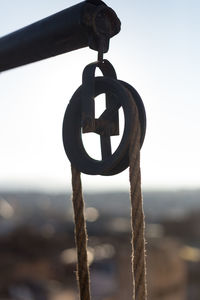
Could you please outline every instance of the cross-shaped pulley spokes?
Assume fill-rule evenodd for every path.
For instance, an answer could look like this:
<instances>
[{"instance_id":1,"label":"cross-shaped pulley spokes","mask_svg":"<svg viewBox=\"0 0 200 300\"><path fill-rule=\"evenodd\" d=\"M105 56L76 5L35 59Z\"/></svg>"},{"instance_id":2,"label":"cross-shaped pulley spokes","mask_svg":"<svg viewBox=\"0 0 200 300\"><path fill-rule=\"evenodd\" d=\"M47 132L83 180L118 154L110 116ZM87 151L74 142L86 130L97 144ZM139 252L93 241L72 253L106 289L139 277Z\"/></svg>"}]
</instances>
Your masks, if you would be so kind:
<instances>
[{"instance_id":1,"label":"cross-shaped pulley spokes","mask_svg":"<svg viewBox=\"0 0 200 300\"><path fill-rule=\"evenodd\" d=\"M129 148L134 119L133 107L132 102L134 101L138 110L141 127L141 146L144 140L146 125L146 119L145 110L141 98L135 89L123 81L117 80L116 73L112 65L106 60L100 63L98 62L90 64L83 70L83 83L74 94L71 99L66 111L63 124L63 137L64 147L67 155L72 164L80 171L87 174L112 175L119 173L128 167L129 163ZM82 137L82 133L94 132L100 135L101 145L102 160L98 161L90 157L83 146ZM121 141L117 149L112 154L110 136L119 135L119 115L118 111L121 106L123 110L125 122L124 126L124 130ZM95 105L94 98L101 94L106 94L106 108L99 118L95 120ZM104 75L100 77L95 77L95 71L98 66Z\"/></svg>"},{"instance_id":2,"label":"cross-shaped pulley spokes","mask_svg":"<svg viewBox=\"0 0 200 300\"><path fill-rule=\"evenodd\" d=\"M82 132L85 133L90 132L94 132L100 135L101 147L102 160L109 158L112 154L110 137L112 136L119 135L119 116L118 112L119 106L114 98L113 94L108 92L106 95L106 109L101 115L98 119L95 119L95 104L94 100L95 96L95 72L97 67L99 67L105 77L117 79L116 73L113 67L108 60L104 60L102 63L98 62L92 63L86 66L83 72L83 83L82 106Z\"/></svg>"}]
</instances>

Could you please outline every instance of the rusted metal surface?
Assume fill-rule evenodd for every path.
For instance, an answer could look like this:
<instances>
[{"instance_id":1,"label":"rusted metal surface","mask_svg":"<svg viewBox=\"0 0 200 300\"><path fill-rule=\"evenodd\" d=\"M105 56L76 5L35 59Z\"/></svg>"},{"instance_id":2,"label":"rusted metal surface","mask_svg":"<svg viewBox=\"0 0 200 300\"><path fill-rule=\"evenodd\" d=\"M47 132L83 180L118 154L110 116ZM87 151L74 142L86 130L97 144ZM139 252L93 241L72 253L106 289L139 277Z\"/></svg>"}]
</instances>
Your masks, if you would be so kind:
<instances>
[{"instance_id":1,"label":"rusted metal surface","mask_svg":"<svg viewBox=\"0 0 200 300\"><path fill-rule=\"evenodd\" d=\"M98 50L101 42L103 52L107 52L109 45L109 39L120 31L120 22L114 11L101 1L96 1L88 0L71 7L21 29L0 38L0 72L24 65L33 62L85 47L89 46L91 49Z\"/></svg>"},{"instance_id":2,"label":"rusted metal surface","mask_svg":"<svg viewBox=\"0 0 200 300\"><path fill-rule=\"evenodd\" d=\"M127 168L129 164L129 146L131 138L133 122L132 105L133 100L136 103L138 110L141 128L141 147L144 140L146 128L146 117L144 105L137 91L131 86L123 81L117 80L116 73L112 65L106 59L101 63L98 62L87 65L83 72L83 83L76 91L72 97L66 110L63 125L63 142L66 153L73 166L83 173L94 175L113 175L121 172ZM84 147L82 140L82 133L94 132L100 135L101 141L101 146L102 160L95 160L89 156ZM117 149L112 154L110 136L119 134L119 124L118 111L121 106L123 110L125 122L123 135L120 143ZM94 113L95 109L95 105L94 98L101 94L106 94L106 109L98 119L95 119ZM104 76L99 77L95 77L95 67L99 67Z\"/></svg>"}]
</instances>

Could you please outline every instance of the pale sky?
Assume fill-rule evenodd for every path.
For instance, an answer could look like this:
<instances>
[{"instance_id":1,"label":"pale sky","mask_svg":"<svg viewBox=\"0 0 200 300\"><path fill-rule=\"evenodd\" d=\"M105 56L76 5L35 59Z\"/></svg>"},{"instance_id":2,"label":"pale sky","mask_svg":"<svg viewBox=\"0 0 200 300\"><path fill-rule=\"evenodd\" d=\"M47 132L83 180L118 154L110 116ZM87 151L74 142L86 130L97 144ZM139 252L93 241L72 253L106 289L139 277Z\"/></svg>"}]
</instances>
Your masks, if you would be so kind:
<instances>
[{"instance_id":1,"label":"pale sky","mask_svg":"<svg viewBox=\"0 0 200 300\"><path fill-rule=\"evenodd\" d=\"M136 0L119 1L109 0L105 2L115 10L122 23L121 32L111 40L109 53L104 56L113 63L117 72L118 78L128 82L136 88L140 94L146 107L147 117L147 133L141 153L142 183L144 189L200 188L200 143L199 139L200 125L200 87L199 83L200 75L200 18L200 0ZM72 95L81 83L82 71L87 64L96 60L96 52L87 48L52 58L0 74L0 91L1 95L0 108L0 189L21 189L66 190L70 189L70 165L64 151L62 143L62 123L65 110ZM75 4L80 1L24 0L0 0L0 37ZM128 170L113 177L91 176L82 175L84 190L128 189ZM96 141L93 137L87 137L88 147L92 148L94 153L99 151Z\"/></svg>"}]
</instances>

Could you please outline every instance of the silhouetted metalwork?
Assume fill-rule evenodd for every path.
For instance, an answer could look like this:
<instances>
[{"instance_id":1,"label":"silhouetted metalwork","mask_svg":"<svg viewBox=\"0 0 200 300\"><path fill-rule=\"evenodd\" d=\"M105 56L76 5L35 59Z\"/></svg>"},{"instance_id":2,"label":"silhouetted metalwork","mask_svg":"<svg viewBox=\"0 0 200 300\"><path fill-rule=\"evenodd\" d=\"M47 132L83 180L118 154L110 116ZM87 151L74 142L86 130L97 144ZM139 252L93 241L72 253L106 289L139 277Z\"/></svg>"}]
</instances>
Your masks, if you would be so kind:
<instances>
[{"instance_id":1,"label":"silhouetted metalwork","mask_svg":"<svg viewBox=\"0 0 200 300\"><path fill-rule=\"evenodd\" d=\"M63 142L66 153L73 166L74 166L81 172L93 175L113 175L121 172L127 168L129 164L129 148L133 131L134 117L132 110L132 102L134 101L138 109L141 132L140 144L142 145L144 140L146 128L146 117L144 105L139 95L135 89L127 83L117 79L116 73L113 67L109 61L103 59L103 62L97 62L87 65L83 72L83 83L75 92L70 101L65 113L63 125ZM100 135L101 141L101 146L102 160L95 160L88 155L84 147L81 134L87 132L94 132ZM115 135L119 135L119 124L118 111L121 106L123 110L125 122L124 126L124 130L120 144L114 153L112 153L110 137ZM95 118L95 107L94 98L101 94L106 94L106 109L97 120ZM104 75L100 77L95 77L95 71L98 66Z\"/></svg>"},{"instance_id":2,"label":"silhouetted metalwork","mask_svg":"<svg viewBox=\"0 0 200 300\"><path fill-rule=\"evenodd\" d=\"M99 50L100 45L104 53L108 51L109 43L109 39L120 31L120 22L114 11L103 2L98 0L88 0L66 9L62 11L30 25L0 38L0 72L24 65L33 62L85 47L89 46L92 49Z\"/></svg>"}]
</instances>

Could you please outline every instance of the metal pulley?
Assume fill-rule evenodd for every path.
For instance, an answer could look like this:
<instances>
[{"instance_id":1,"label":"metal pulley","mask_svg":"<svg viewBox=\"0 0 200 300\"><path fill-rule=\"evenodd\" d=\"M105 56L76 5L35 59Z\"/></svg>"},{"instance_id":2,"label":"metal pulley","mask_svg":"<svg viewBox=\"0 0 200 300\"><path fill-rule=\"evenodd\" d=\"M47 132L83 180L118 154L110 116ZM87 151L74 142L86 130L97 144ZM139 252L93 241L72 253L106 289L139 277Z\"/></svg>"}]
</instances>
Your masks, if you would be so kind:
<instances>
[{"instance_id":1,"label":"metal pulley","mask_svg":"<svg viewBox=\"0 0 200 300\"><path fill-rule=\"evenodd\" d=\"M80 172L93 175L113 175L121 172L129 166L129 148L131 136L134 117L131 107L134 100L138 110L141 129L141 147L144 140L146 128L146 118L145 109L141 98L137 91L129 84L118 79L114 68L108 60L102 60L90 64L86 66L83 72L83 77L82 84L74 93L67 107L64 118L63 125L63 140L65 151L70 161ZM102 159L97 161L89 156L84 147L82 139L82 135L88 132L93 132L100 135ZM118 111L122 107L124 115L124 129L120 143L117 149L112 153L110 137L112 136L119 135L119 118ZM95 98L101 94L106 94L106 108L99 118L95 120ZM95 77L95 71L98 66L104 76Z\"/></svg>"}]
</instances>

